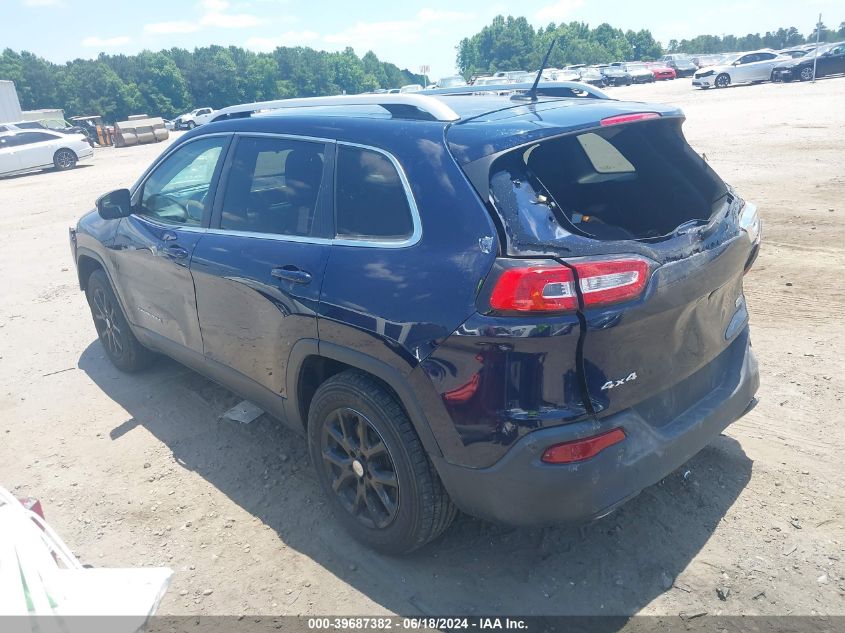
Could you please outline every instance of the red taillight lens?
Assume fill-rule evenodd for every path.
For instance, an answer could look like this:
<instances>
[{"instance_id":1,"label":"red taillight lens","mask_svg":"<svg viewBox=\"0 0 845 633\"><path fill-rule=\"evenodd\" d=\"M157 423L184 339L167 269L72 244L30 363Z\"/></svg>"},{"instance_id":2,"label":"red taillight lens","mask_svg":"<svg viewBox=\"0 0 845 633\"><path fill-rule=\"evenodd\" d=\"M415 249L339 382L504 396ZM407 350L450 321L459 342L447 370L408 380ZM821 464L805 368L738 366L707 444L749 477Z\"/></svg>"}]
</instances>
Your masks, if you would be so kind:
<instances>
[{"instance_id":1,"label":"red taillight lens","mask_svg":"<svg viewBox=\"0 0 845 633\"><path fill-rule=\"evenodd\" d=\"M574 285L574 277L571 270L561 265L553 264L546 266L532 266L521 268L511 268L504 271L499 278L491 294L490 304L493 309L503 311L573 311L577 309L578 303Z\"/></svg>"},{"instance_id":2,"label":"red taillight lens","mask_svg":"<svg viewBox=\"0 0 845 633\"><path fill-rule=\"evenodd\" d=\"M585 308L597 307L634 299L642 294L648 281L649 265L644 259L627 259L579 263L573 264L578 274L580 287Z\"/></svg>"},{"instance_id":3,"label":"red taillight lens","mask_svg":"<svg viewBox=\"0 0 845 633\"><path fill-rule=\"evenodd\" d=\"M639 113L636 113L617 115L605 118L600 121L600 126L609 126L627 123L644 120L659 118L661 115L655 112L643 112Z\"/></svg>"},{"instance_id":4,"label":"red taillight lens","mask_svg":"<svg viewBox=\"0 0 845 633\"><path fill-rule=\"evenodd\" d=\"M490 305L494 310L526 312L574 311L579 308L573 272L570 268L556 264L548 264L505 269L499 278L491 294ZM630 300L641 295L648 282L649 265L646 260L637 258L615 260L580 262L569 262L578 274L580 288L585 308L594 308Z\"/></svg>"},{"instance_id":5,"label":"red taillight lens","mask_svg":"<svg viewBox=\"0 0 845 633\"><path fill-rule=\"evenodd\" d=\"M599 435L554 445L546 449L541 458L542 462L554 464L566 464L581 461L593 457L603 450L624 440L626 436L622 428L616 428L608 432Z\"/></svg>"}]
</instances>

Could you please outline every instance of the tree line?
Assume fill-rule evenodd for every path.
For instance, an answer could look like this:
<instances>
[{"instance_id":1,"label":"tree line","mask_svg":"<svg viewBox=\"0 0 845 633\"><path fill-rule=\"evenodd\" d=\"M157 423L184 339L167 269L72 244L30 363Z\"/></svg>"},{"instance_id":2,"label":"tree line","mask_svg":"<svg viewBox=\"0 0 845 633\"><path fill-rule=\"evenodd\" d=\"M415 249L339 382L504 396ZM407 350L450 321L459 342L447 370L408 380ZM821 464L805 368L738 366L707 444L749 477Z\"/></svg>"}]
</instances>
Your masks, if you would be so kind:
<instances>
[{"instance_id":1,"label":"tree line","mask_svg":"<svg viewBox=\"0 0 845 633\"><path fill-rule=\"evenodd\" d=\"M605 23L593 28L582 22L572 22L558 25L551 23L536 30L525 17L499 16L473 36L462 39L457 48L457 66L465 77L499 71L538 69L553 37L557 37L557 42L550 56L548 66L555 67L582 63L589 64L621 60L654 59L662 54L662 48L648 29L623 31Z\"/></svg>"},{"instance_id":2,"label":"tree line","mask_svg":"<svg viewBox=\"0 0 845 633\"><path fill-rule=\"evenodd\" d=\"M68 115L101 115L108 122L124 120L131 114L144 113L171 119L195 107L208 106L218 108L239 103L286 98L358 93L412 83L423 83L423 77L379 59L372 51L359 58L351 47L339 52L318 51L307 47L279 47L270 53L257 53L238 47L209 46L189 51L178 47L156 52L144 51L136 55L100 55L94 60L78 59L62 64L55 64L26 51L19 53L7 48L0 56L0 78L14 81L23 110L61 107Z\"/></svg>"},{"instance_id":3,"label":"tree line","mask_svg":"<svg viewBox=\"0 0 845 633\"><path fill-rule=\"evenodd\" d=\"M721 36L709 35L700 35L692 39L670 40L667 50L670 53L678 52L699 53L715 53L738 52L763 48L782 49L816 42L816 27L806 37L794 27L782 28L772 31L767 31L762 37L759 33L742 36L728 35ZM837 30L827 28L824 24L821 25L819 37L820 42L832 42L845 40L845 22L842 22Z\"/></svg>"},{"instance_id":4,"label":"tree line","mask_svg":"<svg viewBox=\"0 0 845 633\"><path fill-rule=\"evenodd\" d=\"M526 18L500 15L477 33L460 41L457 47L456 64L465 77L501 71L537 69L553 37L557 37L557 43L549 59L549 67L560 67L573 64L591 64L618 61L653 60L665 53L709 53L738 52L763 48L780 49L816 41L816 29L805 37L795 27L781 28L764 34L732 35L702 35L691 39L671 40L665 50L648 29L623 31L605 23L592 28L584 22L554 23L535 29ZM845 40L845 21L836 30L821 26L820 39L824 42Z\"/></svg>"}]
</instances>

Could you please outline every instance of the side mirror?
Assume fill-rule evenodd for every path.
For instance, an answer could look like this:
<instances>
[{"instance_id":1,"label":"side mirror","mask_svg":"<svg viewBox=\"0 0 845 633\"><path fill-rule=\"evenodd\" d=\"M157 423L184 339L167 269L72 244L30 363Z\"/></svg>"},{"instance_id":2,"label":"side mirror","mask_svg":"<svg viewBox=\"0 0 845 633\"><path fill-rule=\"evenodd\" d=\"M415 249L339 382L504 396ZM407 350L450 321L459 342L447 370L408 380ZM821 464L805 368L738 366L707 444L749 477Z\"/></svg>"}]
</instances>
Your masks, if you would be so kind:
<instances>
[{"instance_id":1,"label":"side mirror","mask_svg":"<svg viewBox=\"0 0 845 633\"><path fill-rule=\"evenodd\" d=\"M131 195L129 189L119 189L103 195L97 199L96 205L99 215L104 219L117 219L129 216L132 212L131 201Z\"/></svg>"},{"instance_id":2,"label":"side mirror","mask_svg":"<svg viewBox=\"0 0 845 633\"><path fill-rule=\"evenodd\" d=\"M732 66L736 66L740 65L740 61L736 60L738 61L733 62L732 65Z\"/></svg>"}]
</instances>

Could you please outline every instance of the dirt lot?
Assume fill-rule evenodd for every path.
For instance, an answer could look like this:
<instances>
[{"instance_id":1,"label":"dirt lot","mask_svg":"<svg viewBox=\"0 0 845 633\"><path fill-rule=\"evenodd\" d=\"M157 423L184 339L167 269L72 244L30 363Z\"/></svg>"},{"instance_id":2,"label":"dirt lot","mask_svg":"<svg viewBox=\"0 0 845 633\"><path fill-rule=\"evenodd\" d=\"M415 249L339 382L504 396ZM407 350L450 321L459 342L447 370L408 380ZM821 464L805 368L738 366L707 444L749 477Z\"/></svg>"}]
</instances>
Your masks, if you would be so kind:
<instances>
[{"instance_id":1,"label":"dirt lot","mask_svg":"<svg viewBox=\"0 0 845 633\"><path fill-rule=\"evenodd\" d=\"M356 545L334 523L311 474L303 441L264 417L247 427L219 419L237 397L176 363L164 360L143 375L124 376L110 366L100 347L68 251L67 230L101 192L130 184L164 146L96 150L94 163L66 173L44 173L0 180L0 266L5 284L0 312L0 483L22 495L41 497L49 520L84 562L99 566L168 565L177 573L159 612L169 614L373 614L377 613L590 614L845 614L844 442L845 317L845 78L807 84L763 85L694 93L686 80L612 90L615 97L671 102L685 108L689 141L743 196L758 203L764 222L764 249L746 284L762 378L758 407L684 467L607 518L580 529L510 530L462 517L442 539L406 559L382 558Z\"/></svg>"}]
</instances>

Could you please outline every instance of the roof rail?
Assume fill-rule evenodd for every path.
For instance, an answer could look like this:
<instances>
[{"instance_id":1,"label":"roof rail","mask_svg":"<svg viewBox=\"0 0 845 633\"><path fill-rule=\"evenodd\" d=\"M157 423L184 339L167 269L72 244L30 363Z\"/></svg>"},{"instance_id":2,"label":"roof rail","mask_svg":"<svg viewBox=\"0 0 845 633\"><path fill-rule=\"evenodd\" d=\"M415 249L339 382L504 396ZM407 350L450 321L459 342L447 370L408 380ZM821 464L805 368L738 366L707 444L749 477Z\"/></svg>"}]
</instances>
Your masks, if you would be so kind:
<instances>
[{"instance_id":1,"label":"roof rail","mask_svg":"<svg viewBox=\"0 0 845 633\"><path fill-rule=\"evenodd\" d=\"M535 90L538 96L571 98L576 97L585 97L603 99L612 99L607 93L591 85L585 83L565 81L561 82L540 82ZM533 84L527 83L506 83L427 90L422 93L416 93L422 96L444 96L475 95L483 93L506 93L517 94L529 92Z\"/></svg>"},{"instance_id":2,"label":"roof rail","mask_svg":"<svg viewBox=\"0 0 845 633\"><path fill-rule=\"evenodd\" d=\"M451 122L461 119L457 113L441 101L432 97L411 93L403 94L371 94L297 98L259 102L230 106L216 111L213 121L219 121L234 118L246 118L257 112L299 108L337 106L352 106L373 105L382 107L396 118L404 118Z\"/></svg>"}]
</instances>

